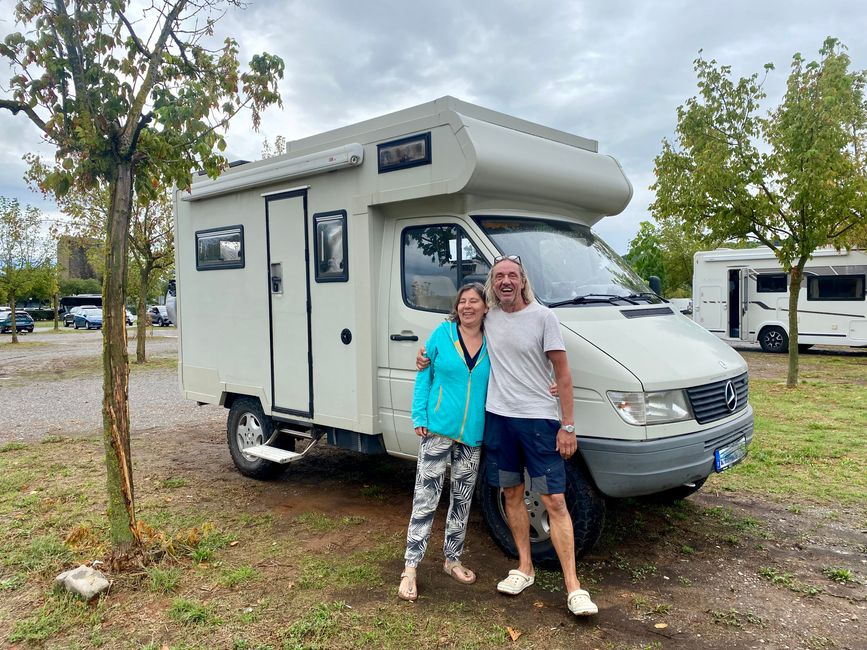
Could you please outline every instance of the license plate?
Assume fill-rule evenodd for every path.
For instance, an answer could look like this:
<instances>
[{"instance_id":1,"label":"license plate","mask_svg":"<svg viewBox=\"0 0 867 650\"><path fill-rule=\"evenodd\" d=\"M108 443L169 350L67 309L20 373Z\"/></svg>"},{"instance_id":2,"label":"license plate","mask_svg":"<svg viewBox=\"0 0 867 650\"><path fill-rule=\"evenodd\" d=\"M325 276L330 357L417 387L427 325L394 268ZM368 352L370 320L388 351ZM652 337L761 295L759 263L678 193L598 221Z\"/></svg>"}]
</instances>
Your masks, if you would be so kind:
<instances>
[{"instance_id":1,"label":"license plate","mask_svg":"<svg viewBox=\"0 0 867 650\"><path fill-rule=\"evenodd\" d=\"M714 455L716 472L721 472L738 463L746 456L747 450L746 441L745 437L741 437L740 439L726 446L715 450Z\"/></svg>"}]
</instances>

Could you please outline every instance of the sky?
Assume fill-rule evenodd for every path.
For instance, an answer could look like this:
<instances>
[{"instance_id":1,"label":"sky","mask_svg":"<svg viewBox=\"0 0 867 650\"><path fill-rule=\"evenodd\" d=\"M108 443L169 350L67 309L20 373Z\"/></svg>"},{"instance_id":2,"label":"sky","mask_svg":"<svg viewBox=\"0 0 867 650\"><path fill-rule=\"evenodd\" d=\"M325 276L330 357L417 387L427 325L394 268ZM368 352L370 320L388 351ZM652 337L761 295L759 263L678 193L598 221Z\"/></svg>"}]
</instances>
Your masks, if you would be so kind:
<instances>
[{"instance_id":1,"label":"sky","mask_svg":"<svg viewBox=\"0 0 867 650\"><path fill-rule=\"evenodd\" d=\"M714 2L706 0L559 0L449 0L421 2L390 0L261 0L250 2L245 10L230 9L214 29L218 37L232 36L240 42L242 62L263 50L283 57L287 71L280 87L284 107L266 110L259 132L254 132L248 115L241 115L229 126L226 156L230 159L260 159L264 140L280 135L293 140L447 95L598 141L600 152L618 159L634 187L634 198L623 213L603 219L594 230L623 254L642 221L651 219L653 162L664 138L674 139L677 107L697 93L693 61L700 55L731 67L737 77L762 72L765 62L777 66L766 81L768 110L781 100L793 53L814 60L826 36L834 36L847 46L853 69L867 69L867 4L863 0L814 2L765 0ZM0 110L0 195L38 206L52 217L57 214L53 204L29 189L23 180L25 152L52 153L26 118ZM0 0L0 36L20 28L11 21L13 2ZM10 72L0 66L0 96L4 96Z\"/></svg>"}]
</instances>

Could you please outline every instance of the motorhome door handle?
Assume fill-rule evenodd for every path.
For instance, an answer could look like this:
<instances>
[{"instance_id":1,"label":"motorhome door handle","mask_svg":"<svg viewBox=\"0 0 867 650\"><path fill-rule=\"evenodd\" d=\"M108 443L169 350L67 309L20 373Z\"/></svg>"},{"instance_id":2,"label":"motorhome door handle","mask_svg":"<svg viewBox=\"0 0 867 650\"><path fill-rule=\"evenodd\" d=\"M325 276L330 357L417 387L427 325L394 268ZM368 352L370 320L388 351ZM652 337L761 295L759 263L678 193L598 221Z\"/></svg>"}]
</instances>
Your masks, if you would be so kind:
<instances>
[{"instance_id":1,"label":"motorhome door handle","mask_svg":"<svg viewBox=\"0 0 867 650\"><path fill-rule=\"evenodd\" d=\"M411 334L391 334L389 338L393 341L419 341L418 336L410 333Z\"/></svg>"}]
</instances>

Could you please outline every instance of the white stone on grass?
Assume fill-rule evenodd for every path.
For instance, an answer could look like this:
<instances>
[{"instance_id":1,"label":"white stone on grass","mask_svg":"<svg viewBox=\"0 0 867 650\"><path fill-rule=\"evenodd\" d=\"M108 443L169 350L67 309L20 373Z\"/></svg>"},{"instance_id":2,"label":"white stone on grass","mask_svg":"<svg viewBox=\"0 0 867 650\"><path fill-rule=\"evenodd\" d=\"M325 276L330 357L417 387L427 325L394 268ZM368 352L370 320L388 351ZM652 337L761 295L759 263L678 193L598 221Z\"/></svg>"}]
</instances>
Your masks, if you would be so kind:
<instances>
[{"instance_id":1,"label":"white stone on grass","mask_svg":"<svg viewBox=\"0 0 867 650\"><path fill-rule=\"evenodd\" d=\"M55 578L55 584L61 585L68 591L88 601L109 588L110 583L100 571L81 564L78 568L63 572Z\"/></svg>"}]
</instances>

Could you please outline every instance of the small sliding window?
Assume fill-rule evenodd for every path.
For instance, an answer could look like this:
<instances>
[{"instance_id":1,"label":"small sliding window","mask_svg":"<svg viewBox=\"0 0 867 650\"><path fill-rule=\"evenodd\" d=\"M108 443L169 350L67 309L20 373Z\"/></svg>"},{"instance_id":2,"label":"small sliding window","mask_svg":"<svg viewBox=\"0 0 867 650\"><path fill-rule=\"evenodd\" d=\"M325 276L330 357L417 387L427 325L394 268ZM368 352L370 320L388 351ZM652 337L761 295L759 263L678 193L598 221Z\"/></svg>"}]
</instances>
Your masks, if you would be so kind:
<instances>
[{"instance_id":1,"label":"small sliding window","mask_svg":"<svg viewBox=\"0 0 867 650\"><path fill-rule=\"evenodd\" d=\"M330 212L318 213L314 215L315 244L316 248L315 267L315 279L317 283L334 282L348 282L348 276L347 211L342 210Z\"/></svg>"},{"instance_id":2,"label":"small sliding window","mask_svg":"<svg viewBox=\"0 0 867 650\"><path fill-rule=\"evenodd\" d=\"M245 264L244 251L244 231L242 225L229 226L198 231L195 233L196 241L196 267L199 271L243 268Z\"/></svg>"}]
</instances>

